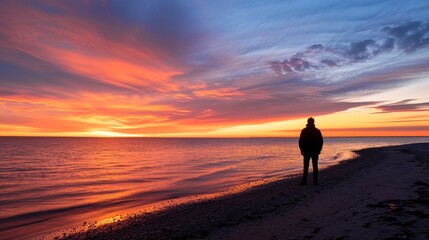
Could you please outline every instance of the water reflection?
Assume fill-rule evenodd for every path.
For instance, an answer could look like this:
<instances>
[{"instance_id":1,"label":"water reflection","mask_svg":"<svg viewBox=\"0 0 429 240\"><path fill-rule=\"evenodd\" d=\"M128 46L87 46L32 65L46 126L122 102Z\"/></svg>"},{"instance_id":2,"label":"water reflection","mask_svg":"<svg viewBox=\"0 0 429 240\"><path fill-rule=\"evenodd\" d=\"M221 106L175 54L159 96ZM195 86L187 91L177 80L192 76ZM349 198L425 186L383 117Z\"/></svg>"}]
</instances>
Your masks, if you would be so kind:
<instances>
[{"instance_id":1,"label":"water reflection","mask_svg":"<svg viewBox=\"0 0 429 240\"><path fill-rule=\"evenodd\" d=\"M141 208L146 205L192 195L209 194L237 185L271 177L281 176L301 171L302 160L297 145L297 139L291 138L221 139L153 139L131 138L0 138L0 235L18 238L29 238L68 226L80 224L89 219L112 218L117 214ZM428 138L327 138L320 160L321 167L329 166L352 156L350 150L376 146L428 141Z\"/></svg>"}]
</instances>

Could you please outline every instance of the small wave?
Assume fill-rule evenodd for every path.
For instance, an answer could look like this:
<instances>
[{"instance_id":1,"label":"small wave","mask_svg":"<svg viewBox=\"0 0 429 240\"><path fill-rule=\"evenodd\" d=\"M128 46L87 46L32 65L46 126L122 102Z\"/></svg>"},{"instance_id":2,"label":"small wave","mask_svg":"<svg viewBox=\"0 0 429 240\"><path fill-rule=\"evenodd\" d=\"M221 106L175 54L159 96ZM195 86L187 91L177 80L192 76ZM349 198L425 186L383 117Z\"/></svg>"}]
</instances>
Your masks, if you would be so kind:
<instances>
[{"instance_id":1,"label":"small wave","mask_svg":"<svg viewBox=\"0 0 429 240\"><path fill-rule=\"evenodd\" d=\"M219 178L220 176L228 174L233 172L236 171L234 168L229 168L225 169L219 170L216 171L200 175L195 177L187 178L184 179L179 181L180 182L200 181L204 181L206 180Z\"/></svg>"},{"instance_id":2,"label":"small wave","mask_svg":"<svg viewBox=\"0 0 429 240\"><path fill-rule=\"evenodd\" d=\"M199 165L198 165L194 168L209 168L223 166L236 164L238 162L236 161L221 161L217 162L212 162Z\"/></svg>"},{"instance_id":3,"label":"small wave","mask_svg":"<svg viewBox=\"0 0 429 240\"><path fill-rule=\"evenodd\" d=\"M261 156L256 156L245 159L248 160L258 160L271 159L277 157L273 155L263 155Z\"/></svg>"}]
</instances>

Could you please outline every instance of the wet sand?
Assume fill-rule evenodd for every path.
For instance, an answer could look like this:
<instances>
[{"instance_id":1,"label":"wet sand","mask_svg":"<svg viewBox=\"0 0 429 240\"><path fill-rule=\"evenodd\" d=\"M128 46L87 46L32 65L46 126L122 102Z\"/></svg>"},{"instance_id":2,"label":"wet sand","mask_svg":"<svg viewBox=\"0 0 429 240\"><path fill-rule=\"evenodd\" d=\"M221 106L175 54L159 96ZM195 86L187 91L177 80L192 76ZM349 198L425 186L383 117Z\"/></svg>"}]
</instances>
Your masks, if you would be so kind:
<instances>
[{"instance_id":1,"label":"wet sand","mask_svg":"<svg viewBox=\"0 0 429 240\"><path fill-rule=\"evenodd\" d=\"M261 185L240 193L194 203L184 204L155 213L137 214L121 221L96 228L92 227L84 232L68 232L64 239L429 239L429 143L379 148L365 149L357 152L360 156L354 159L320 171L320 185L297 186L301 178L287 178Z\"/></svg>"}]
</instances>

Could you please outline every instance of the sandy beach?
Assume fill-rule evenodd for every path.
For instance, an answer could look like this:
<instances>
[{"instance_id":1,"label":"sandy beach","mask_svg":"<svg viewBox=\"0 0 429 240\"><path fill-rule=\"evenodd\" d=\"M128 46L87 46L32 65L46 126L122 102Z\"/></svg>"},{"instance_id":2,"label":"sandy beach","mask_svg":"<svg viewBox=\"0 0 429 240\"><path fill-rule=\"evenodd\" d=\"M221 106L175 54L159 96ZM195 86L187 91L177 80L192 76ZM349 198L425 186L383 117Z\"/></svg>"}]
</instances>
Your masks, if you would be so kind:
<instances>
[{"instance_id":1,"label":"sandy beach","mask_svg":"<svg viewBox=\"0 0 429 240\"><path fill-rule=\"evenodd\" d=\"M359 157L320 171L320 185L297 186L301 177L286 178L255 187L243 192L190 204L184 204L155 213L135 215L125 220L82 232L70 232L62 239L429 239L429 143L422 143L380 148L365 149L358 151Z\"/></svg>"}]
</instances>

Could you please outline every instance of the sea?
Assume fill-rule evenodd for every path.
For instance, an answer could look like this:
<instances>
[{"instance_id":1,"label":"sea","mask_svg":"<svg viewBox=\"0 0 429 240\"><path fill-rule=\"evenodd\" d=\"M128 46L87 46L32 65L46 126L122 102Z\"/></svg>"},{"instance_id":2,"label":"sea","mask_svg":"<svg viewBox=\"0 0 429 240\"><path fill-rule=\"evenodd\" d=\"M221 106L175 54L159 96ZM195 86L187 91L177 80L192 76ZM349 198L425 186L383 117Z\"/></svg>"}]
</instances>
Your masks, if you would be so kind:
<instances>
[{"instance_id":1,"label":"sea","mask_svg":"<svg viewBox=\"0 0 429 240\"><path fill-rule=\"evenodd\" d=\"M187 199L198 199L198 196L214 196L218 193L227 192L235 187L269 179L282 178L302 173L302 158L299 151L297 138L123 138L35 137L0 137L0 239L35 239L43 237L48 238L66 229L85 226L90 222L101 224L111 222L134 212L143 212L158 209L160 205L177 202ZM374 137L368 138L354 137L352 138L326 138L319 160L319 168L325 168L357 156L353 151L364 148L423 142L429 142L429 137Z\"/></svg>"}]
</instances>

